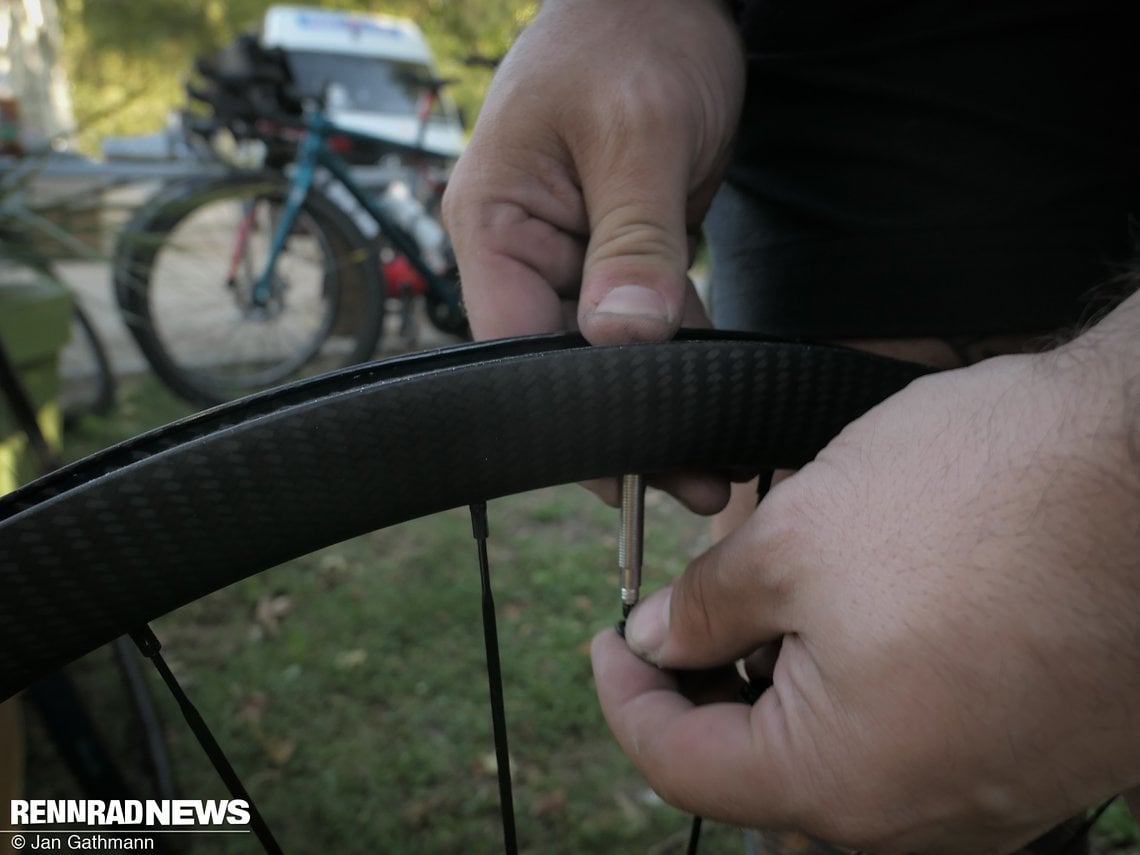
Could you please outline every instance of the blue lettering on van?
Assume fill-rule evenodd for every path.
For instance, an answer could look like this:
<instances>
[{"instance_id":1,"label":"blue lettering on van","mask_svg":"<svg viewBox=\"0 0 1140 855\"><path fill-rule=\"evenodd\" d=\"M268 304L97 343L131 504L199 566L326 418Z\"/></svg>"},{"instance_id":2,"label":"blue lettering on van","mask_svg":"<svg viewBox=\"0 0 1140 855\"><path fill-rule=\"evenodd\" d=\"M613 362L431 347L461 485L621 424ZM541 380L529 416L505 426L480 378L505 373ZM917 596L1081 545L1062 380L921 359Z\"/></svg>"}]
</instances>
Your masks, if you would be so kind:
<instances>
[{"instance_id":1,"label":"blue lettering on van","mask_svg":"<svg viewBox=\"0 0 1140 855\"><path fill-rule=\"evenodd\" d=\"M401 28L366 18L335 13L329 13L313 11L297 12L296 17L297 23L301 28L316 29L344 29L356 34L365 31L392 37L403 37L404 33Z\"/></svg>"}]
</instances>

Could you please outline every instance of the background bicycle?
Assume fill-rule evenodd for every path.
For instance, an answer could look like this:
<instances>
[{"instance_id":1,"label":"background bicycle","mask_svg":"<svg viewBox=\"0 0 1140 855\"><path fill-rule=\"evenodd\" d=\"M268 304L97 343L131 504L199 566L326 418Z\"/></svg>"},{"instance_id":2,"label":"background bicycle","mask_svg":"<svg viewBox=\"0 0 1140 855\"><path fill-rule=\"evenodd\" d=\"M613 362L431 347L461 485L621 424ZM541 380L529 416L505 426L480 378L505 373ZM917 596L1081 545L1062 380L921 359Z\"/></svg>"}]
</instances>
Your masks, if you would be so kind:
<instances>
[{"instance_id":1,"label":"background bicycle","mask_svg":"<svg viewBox=\"0 0 1140 855\"><path fill-rule=\"evenodd\" d=\"M4 270L4 283L18 283L24 276L41 277L63 285L64 281L55 268L60 259L89 259L96 254L90 245L60 226L30 200L30 185L37 172L33 162L26 169L0 172L0 265ZM73 298L72 320L69 341L62 354L61 375L61 401L65 427L71 427L85 415L106 415L115 404L116 383L103 340L78 298Z\"/></svg>"},{"instance_id":2,"label":"background bicycle","mask_svg":"<svg viewBox=\"0 0 1140 855\"><path fill-rule=\"evenodd\" d=\"M260 169L235 169L224 177L170 184L135 214L121 235L115 253L115 291L129 327L156 373L177 393L197 404L211 404L334 366L364 361L376 351L387 303L394 300L401 310L401 335L414 343L413 299L422 295L430 323L448 335L462 335L466 327L459 301L456 270L445 235L435 217L448 163L426 145L439 112L441 85L425 64L399 71L401 84L420 93L419 129L410 145L377 138L335 125L325 115L323 102L342 103L349 97L344 84L320 77L318 92L299 90L285 52L264 48L257 37L245 36L197 68L208 84L189 88L191 95L213 108L210 117L187 117L190 129L215 141L221 133L260 147ZM363 181L345 158L349 152L387 153Z\"/></svg>"},{"instance_id":3,"label":"background bicycle","mask_svg":"<svg viewBox=\"0 0 1140 855\"><path fill-rule=\"evenodd\" d=\"M7 486L22 477L50 472L61 466L60 444L95 418L110 415L116 403L117 384L101 335L58 269L58 263L99 258L90 236L74 225L96 210L82 201L65 204L46 200L35 183L47 158L36 151L7 158L0 174L0 292L7 314L0 319L0 366L0 415L4 424L5 466L0 479ZM46 674L23 695L30 725L44 734L38 743L55 762L65 764L78 793L90 798L124 798L148 791L174 796L175 784L167 746L137 651L119 638L97 657L111 670L99 695L101 709L116 711L132 732L131 744L118 751L109 750L104 739L108 724L92 714L90 691L77 689L70 668ZM58 351L53 326L70 313L69 341ZM59 355L58 387L53 386L56 371L45 371L35 350ZM59 423L50 408L56 393L44 389L58 388ZM61 422L64 437L54 429Z\"/></svg>"}]
</instances>

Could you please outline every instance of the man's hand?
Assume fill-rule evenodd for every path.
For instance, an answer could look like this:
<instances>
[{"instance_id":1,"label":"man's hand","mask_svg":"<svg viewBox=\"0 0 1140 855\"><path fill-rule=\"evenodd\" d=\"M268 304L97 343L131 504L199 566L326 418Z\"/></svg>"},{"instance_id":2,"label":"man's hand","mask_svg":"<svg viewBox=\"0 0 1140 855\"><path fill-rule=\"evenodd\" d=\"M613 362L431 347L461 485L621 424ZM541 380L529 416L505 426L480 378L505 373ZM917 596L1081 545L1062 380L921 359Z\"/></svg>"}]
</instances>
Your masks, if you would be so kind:
<instances>
[{"instance_id":1,"label":"man's hand","mask_svg":"<svg viewBox=\"0 0 1140 855\"><path fill-rule=\"evenodd\" d=\"M667 339L682 325L708 325L687 276L693 240L726 166L743 98L744 72L740 37L720 0L547 0L534 24L524 32L496 74L471 141L449 182L443 212L457 255L471 327L477 339L579 328L594 343Z\"/></svg>"},{"instance_id":2,"label":"man's hand","mask_svg":"<svg viewBox=\"0 0 1140 855\"><path fill-rule=\"evenodd\" d=\"M1140 427L1140 346L1140 297L1133 297L1131 314L1106 341L1087 336L1053 354L1002 358L918 381L850 426L808 466L774 488L746 525L696 561L676 584L636 607L626 628L629 647L612 631L597 636L593 652L598 691L606 718L624 749L666 800L699 814L753 827L796 828L842 845L876 853L1006 853L1091 804L1140 783ZM753 707L727 703L695 706L681 691L668 669L711 669L749 655L758 669L778 638L783 644L765 666L775 683Z\"/></svg>"}]
</instances>

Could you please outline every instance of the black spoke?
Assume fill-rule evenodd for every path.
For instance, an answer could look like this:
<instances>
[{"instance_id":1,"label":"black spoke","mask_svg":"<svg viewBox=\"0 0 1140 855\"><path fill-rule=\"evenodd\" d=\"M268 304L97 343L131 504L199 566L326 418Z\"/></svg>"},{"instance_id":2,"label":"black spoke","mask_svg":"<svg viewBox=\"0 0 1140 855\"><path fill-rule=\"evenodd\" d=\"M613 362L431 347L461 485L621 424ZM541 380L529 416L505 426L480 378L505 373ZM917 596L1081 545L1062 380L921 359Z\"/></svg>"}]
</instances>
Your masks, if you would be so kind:
<instances>
[{"instance_id":1,"label":"black spoke","mask_svg":"<svg viewBox=\"0 0 1140 855\"><path fill-rule=\"evenodd\" d=\"M513 804L513 794L500 662L495 609L491 585L487 547L488 529L486 504L481 502L470 506L473 534L477 542L482 592L482 612L490 702L500 797L500 804L504 835L504 851L510 855L517 855L518 849Z\"/></svg>"},{"instance_id":2,"label":"black spoke","mask_svg":"<svg viewBox=\"0 0 1140 855\"><path fill-rule=\"evenodd\" d=\"M699 844L702 827L702 818L698 815L693 815L692 820L688 845L686 851L688 855L697 855Z\"/></svg>"},{"instance_id":3,"label":"black spoke","mask_svg":"<svg viewBox=\"0 0 1140 855\"><path fill-rule=\"evenodd\" d=\"M251 827L267 853L278 855L282 850L248 792L240 780L200 713L190 700L165 661L161 654L161 644L148 625L130 634L143 656L150 659L176 701L190 729L234 798L245 801L249 810Z\"/></svg>"}]
</instances>

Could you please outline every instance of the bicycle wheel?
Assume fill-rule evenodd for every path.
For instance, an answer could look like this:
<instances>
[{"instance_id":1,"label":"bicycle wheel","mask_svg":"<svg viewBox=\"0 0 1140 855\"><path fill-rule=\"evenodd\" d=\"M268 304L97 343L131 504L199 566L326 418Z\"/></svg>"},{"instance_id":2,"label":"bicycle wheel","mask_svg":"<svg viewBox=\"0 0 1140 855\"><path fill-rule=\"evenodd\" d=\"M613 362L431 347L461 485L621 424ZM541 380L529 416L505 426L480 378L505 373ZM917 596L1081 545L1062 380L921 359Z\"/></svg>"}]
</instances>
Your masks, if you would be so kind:
<instances>
[{"instance_id":1,"label":"bicycle wheel","mask_svg":"<svg viewBox=\"0 0 1140 855\"><path fill-rule=\"evenodd\" d=\"M92 322L77 302L73 308L70 340L62 352L60 365L61 387L60 397L63 415L64 429L72 428L85 415L105 415L113 408L116 397L116 381L105 349Z\"/></svg>"},{"instance_id":2,"label":"bicycle wheel","mask_svg":"<svg viewBox=\"0 0 1140 855\"><path fill-rule=\"evenodd\" d=\"M312 191L303 203L271 277L269 300L256 299L254 288L266 267L269 249L290 184L281 176L268 173L234 175L207 181L194 180L172 186L136 214L121 234L115 257L115 290L127 323L153 370L173 391L196 405L211 405L334 367L364 361L372 356L381 332L383 298L375 253L348 218L318 192Z\"/></svg>"},{"instance_id":3,"label":"bicycle wheel","mask_svg":"<svg viewBox=\"0 0 1140 855\"><path fill-rule=\"evenodd\" d=\"M254 573L352 536L457 506L546 486L627 472L803 465L849 421L923 372L921 368L852 351L709 334L697 339L616 347L588 347L577 337L550 337L470 345L401 357L315 378L214 409L101 452L0 498L0 650L22 652L0 659L0 700L37 677L175 608Z\"/></svg>"}]
</instances>

